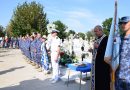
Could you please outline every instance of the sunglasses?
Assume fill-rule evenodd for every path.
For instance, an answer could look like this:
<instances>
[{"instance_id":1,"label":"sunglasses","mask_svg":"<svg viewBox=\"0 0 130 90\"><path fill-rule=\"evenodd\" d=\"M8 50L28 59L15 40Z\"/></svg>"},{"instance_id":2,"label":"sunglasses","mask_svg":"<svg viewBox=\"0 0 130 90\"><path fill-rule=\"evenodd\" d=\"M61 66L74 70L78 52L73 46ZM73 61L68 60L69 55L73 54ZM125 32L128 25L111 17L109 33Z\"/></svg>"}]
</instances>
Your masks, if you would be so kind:
<instances>
[{"instance_id":1,"label":"sunglasses","mask_svg":"<svg viewBox=\"0 0 130 90\"><path fill-rule=\"evenodd\" d=\"M122 22L122 24L127 24L129 22Z\"/></svg>"},{"instance_id":2,"label":"sunglasses","mask_svg":"<svg viewBox=\"0 0 130 90\"><path fill-rule=\"evenodd\" d=\"M127 22L122 22L120 23L118 24L120 25L129 23Z\"/></svg>"}]
</instances>

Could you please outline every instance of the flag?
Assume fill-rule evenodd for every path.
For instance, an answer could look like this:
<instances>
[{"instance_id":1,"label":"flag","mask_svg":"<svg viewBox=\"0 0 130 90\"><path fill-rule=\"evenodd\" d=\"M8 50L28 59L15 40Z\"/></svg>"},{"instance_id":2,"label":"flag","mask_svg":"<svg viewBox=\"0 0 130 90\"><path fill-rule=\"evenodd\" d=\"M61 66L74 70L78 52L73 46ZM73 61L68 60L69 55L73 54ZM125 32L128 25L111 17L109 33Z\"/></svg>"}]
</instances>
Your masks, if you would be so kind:
<instances>
[{"instance_id":1,"label":"flag","mask_svg":"<svg viewBox=\"0 0 130 90\"><path fill-rule=\"evenodd\" d=\"M120 39L120 34L118 24L118 20L120 19L118 19L117 4L117 0L115 0L115 9L114 16L112 20L111 28L110 29L110 33L108 38L107 47L106 45L106 50L104 58L105 62L108 62L106 63L110 64L111 68L112 68L111 79L112 77L111 81L112 79L111 84L111 89L114 90L115 90L115 85L114 87L115 79L115 72L117 68L119 65L119 53L121 40Z\"/></svg>"}]
</instances>

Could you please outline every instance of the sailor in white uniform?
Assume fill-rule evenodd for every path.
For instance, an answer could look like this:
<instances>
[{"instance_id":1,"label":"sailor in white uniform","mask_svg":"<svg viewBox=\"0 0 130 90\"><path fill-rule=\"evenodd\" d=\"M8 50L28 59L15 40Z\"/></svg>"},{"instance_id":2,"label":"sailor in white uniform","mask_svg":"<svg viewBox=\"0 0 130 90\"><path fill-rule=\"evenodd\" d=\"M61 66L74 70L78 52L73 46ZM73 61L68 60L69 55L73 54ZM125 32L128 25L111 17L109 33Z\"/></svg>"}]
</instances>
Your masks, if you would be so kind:
<instances>
[{"instance_id":1,"label":"sailor in white uniform","mask_svg":"<svg viewBox=\"0 0 130 90\"><path fill-rule=\"evenodd\" d=\"M57 35L59 31L57 30L52 30L51 35L51 41L50 45L51 55L51 61L52 65L53 75L51 81L52 79L52 83L54 83L58 81L59 79L59 71L60 73L59 69L59 65L60 53L60 46L61 44L60 39Z\"/></svg>"}]
</instances>

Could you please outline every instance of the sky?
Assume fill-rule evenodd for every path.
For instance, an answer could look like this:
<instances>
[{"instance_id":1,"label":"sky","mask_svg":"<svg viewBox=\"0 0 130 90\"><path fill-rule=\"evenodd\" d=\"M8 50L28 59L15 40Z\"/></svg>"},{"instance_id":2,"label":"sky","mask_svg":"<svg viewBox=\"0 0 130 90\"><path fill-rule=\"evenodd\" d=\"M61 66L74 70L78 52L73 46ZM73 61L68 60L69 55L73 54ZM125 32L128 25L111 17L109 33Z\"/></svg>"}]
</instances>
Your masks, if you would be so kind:
<instances>
[{"instance_id":1,"label":"sky","mask_svg":"<svg viewBox=\"0 0 130 90\"><path fill-rule=\"evenodd\" d=\"M102 22L109 18L113 17L114 15L114 4L115 0L0 0L0 25L3 25L1 26L5 27L8 25L11 18L13 14L13 12L16 8L18 4L21 4L26 1L28 2L35 1L40 4L43 5L44 9L44 11L47 15L47 18L49 21L51 23L55 21L59 20L63 23L68 27L68 30L73 30L76 32L82 32L84 33L93 29L95 25L102 25ZM130 16L130 0L118 0L118 14L119 18L123 16Z\"/></svg>"}]
</instances>

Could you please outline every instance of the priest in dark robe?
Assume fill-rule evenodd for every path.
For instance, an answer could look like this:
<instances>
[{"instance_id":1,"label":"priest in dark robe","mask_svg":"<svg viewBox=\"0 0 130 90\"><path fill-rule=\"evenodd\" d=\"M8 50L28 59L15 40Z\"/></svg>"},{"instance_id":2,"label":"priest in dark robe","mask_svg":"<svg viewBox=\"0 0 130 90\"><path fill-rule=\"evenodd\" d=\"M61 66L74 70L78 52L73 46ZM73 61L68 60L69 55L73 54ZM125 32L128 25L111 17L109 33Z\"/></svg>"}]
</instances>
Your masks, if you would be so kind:
<instances>
[{"instance_id":1,"label":"priest in dark robe","mask_svg":"<svg viewBox=\"0 0 130 90\"><path fill-rule=\"evenodd\" d=\"M95 33L96 38L94 42L94 45L92 53L93 55L92 64L91 79L91 90L110 90L110 66L104 61L104 57L107 43L108 38L103 32L103 30L101 26L100 25L96 25L98 26L95 26L94 31L94 35ZM91 51L90 49L89 51Z\"/></svg>"}]
</instances>

